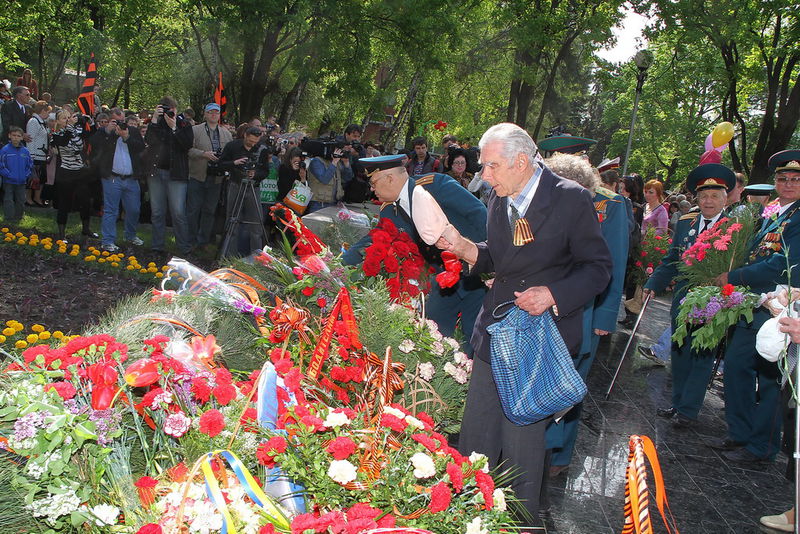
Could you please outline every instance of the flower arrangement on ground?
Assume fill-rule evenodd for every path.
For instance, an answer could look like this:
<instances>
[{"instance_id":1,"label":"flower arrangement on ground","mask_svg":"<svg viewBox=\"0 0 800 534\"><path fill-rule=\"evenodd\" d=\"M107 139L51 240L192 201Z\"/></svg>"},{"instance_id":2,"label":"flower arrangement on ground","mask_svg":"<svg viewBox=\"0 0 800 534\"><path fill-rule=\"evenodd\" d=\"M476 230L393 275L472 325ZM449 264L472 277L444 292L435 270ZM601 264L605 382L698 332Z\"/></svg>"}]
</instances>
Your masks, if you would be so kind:
<instances>
[{"instance_id":1,"label":"flower arrangement on ground","mask_svg":"<svg viewBox=\"0 0 800 534\"><path fill-rule=\"evenodd\" d=\"M726 336L729 327L736 324L743 316L748 322L752 321L753 310L758 304L760 296L749 292L746 288L728 284L720 288L716 286L702 286L689 290L686 296L681 300L679 313L676 320L677 328L672 337L678 344L682 345L687 335L691 332L692 338L692 350L706 350L716 348Z\"/></svg>"}]
</instances>

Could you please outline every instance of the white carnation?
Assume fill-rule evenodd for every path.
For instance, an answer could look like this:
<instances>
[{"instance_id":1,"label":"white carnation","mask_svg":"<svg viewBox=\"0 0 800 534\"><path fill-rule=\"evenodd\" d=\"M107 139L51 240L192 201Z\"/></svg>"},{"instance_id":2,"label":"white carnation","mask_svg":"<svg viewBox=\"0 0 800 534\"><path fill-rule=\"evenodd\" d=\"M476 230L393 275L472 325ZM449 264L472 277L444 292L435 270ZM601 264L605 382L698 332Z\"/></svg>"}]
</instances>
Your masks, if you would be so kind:
<instances>
[{"instance_id":1,"label":"white carnation","mask_svg":"<svg viewBox=\"0 0 800 534\"><path fill-rule=\"evenodd\" d=\"M356 479L357 475L356 467L352 463L347 460L333 460L330 465L327 474L336 482L344 485Z\"/></svg>"},{"instance_id":2,"label":"white carnation","mask_svg":"<svg viewBox=\"0 0 800 534\"><path fill-rule=\"evenodd\" d=\"M324 421L324 426L328 428L335 428L341 426L350 424L351 420L343 413L330 411Z\"/></svg>"},{"instance_id":3,"label":"white carnation","mask_svg":"<svg viewBox=\"0 0 800 534\"><path fill-rule=\"evenodd\" d=\"M443 340L451 349L455 351L460 349L460 344L454 339L449 337L445 337Z\"/></svg>"},{"instance_id":4,"label":"white carnation","mask_svg":"<svg viewBox=\"0 0 800 534\"><path fill-rule=\"evenodd\" d=\"M473 451L468 458L471 464L474 466L478 463L482 463L481 470L487 473L489 472L488 465L488 457L484 454Z\"/></svg>"},{"instance_id":5,"label":"white carnation","mask_svg":"<svg viewBox=\"0 0 800 534\"><path fill-rule=\"evenodd\" d=\"M428 362L424 362L419 365L419 374L422 379L426 381L430 381L434 376L436 371L435 367L432 363Z\"/></svg>"},{"instance_id":6,"label":"white carnation","mask_svg":"<svg viewBox=\"0 0 800 534\"><path fill-rule=\"evenodd\" d=\"M200 513L192 520L189 526L189 532L197 532L201 534L209 534L221 530L223 525L223 516L219 513Z\"/></svg>"},{"instance_id":7,"label":"white carnation","mask_svg":"<svg viewBox=\"0 0 800 534\"><path fill-rule=\"evenodd\" d=\"M432 349L431 349L433 353L440 356L443 355L445 349L443 344L439 341L434 341L432 345Z\"/></svg>"},{"instance_id":8,"label":"white carnation","mask_svg":"<svg viewBox=\"0 0 800 534\"><path fill-rule=\"evenodd\" d=\"M414 468L413 474L417 478L430 478L436 474L435 464L432 458L426 454L421 452L417 452L411 457L410 461Z\"/></svg>"},{"instance_id":9,"label":"white carnation","mask_svg":"<svg viewBox=\"0 0 800 534\"><path fill-rule=\"evenodd\" d=\"M407 354L411 352L416 348L414 342L409 339L405 339L398 345L398 349L402 352Z\"/></svg>"},{"instance_id":10,"label":"white carnation","mask_svg":"<svg viewBox=\"0 0 800 534\"><path fill-rule=\"evenodd\" d=\"M120 513L120 509L114 506L107 504L100 504L93 507L91 511L95 518L94 522L98 526L108 526L117 524L117 519Z\"/></svg>"},{"instance_id":11,"label":"white carnation","mask_svg":"<svg viewBox=\"0 0 800 534\"><path fill-rule=\"evenodd\" d=\"M460 384L466 384L469 378L468 372L464 369L459 367L456 370L453 376L454 380Z\"/></svg>"},{"instance_id":12,"label":"white carnation","mask_svg":"<svg viewBox=\"0 0 800 534\"><path fill-rule=\"evenodd\" d=\"M453 356L453 358L456 363L460 365L464 365L471 360L468 357L464 352L460 351L456 351Z\"/></svg>"},{"instance_id":13,"label":"white carnation","mask_svg":"<svg viewBox=\"0 0 800 534\"><path fill-rule=\"evenodd\" d=\"M443 370L449 375L453 377L455 377L458 370L458 369L452 362L448 362L443 366Z\"/></svg>"},{"instance_id":14,"label":"white carnation","mask_svg":"<svg viewBox=\"0 0 800 534\"><path fill-rule=\"evenodd\" d=\"M501 488L496 488L493 493L493 499L495 504L493 509L500 511L506 511L507 507L505 495Z\"/></svg>"},{"instance_id":15,"label":"white carnation","mask_svg":"<svg viewBox=\"0 0 800 534\"><path fill-rule=\"evenodd\" d=\"M410 415L409 415L405 417L405 421L409 424L409 426L415 427L420 429L424 429L424 424L418 419Z\"/></svg>"},{"instance_id":16,"label":"white carnation","mask_svg":"<svg viewBox=\"0 0 800 534\"><path fill-rule=\"evenodd\" d=\"M479 517L475 517L467 524L465 534L488 534L488 529L483 528L481 518Z\"/></svg>"},{"instance_id":17,"label":"white carnation","mask_svg":"<svg viewBox=\"0 0 800 534\"><path fill-rule=\"evenodd\" d=\"M406 413L398 409L391 406L384 406L383 411L384 413L392 415L402 420L406 417Z\"/></svg>"}]
</instances>

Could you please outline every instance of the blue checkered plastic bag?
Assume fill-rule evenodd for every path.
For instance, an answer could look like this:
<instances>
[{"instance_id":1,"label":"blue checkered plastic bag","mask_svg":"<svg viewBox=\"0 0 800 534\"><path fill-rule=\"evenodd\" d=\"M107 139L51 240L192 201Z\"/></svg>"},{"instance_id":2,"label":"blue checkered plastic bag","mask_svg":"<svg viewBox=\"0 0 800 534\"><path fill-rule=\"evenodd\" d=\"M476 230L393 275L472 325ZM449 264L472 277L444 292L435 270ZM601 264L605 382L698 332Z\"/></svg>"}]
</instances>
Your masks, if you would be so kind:
<instances>
[{"instance_id":1,"label":"blue checkered plastic bag","mask_svg":"<svg viewBox=\"0 0 800 534\"><path fill-rule=\"evenodd\" d=\"M587 392L586 386L575 368L571 356L549 312L535 317L515 305L501 321L489 326L491 357L491 366L504 413L516 425L528 425L567 409L580 402ZM495 318L499 318L497 310L511 302L495 307Z\"/></svg>"}]
</instances>

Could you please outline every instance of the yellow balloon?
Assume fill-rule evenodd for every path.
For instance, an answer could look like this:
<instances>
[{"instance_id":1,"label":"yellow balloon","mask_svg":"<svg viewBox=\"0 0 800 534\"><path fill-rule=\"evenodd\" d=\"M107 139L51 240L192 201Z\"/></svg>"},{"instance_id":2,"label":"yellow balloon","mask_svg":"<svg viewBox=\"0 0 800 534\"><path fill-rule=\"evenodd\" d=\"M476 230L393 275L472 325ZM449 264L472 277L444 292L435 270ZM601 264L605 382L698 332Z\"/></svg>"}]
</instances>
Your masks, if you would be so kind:
<instances>
[{"instance_id":1,"label":"yellow balloon","mask_svg":"<svg viewBox=\"0 0 800 534\"><path fill-rule=\"evenodd\" d=\"M716 126L712 132L712 143L715 148L721 147L732 140L734 135L734 127L732 123L728 122L722 122Z\"/></svg>"}]
</instances>

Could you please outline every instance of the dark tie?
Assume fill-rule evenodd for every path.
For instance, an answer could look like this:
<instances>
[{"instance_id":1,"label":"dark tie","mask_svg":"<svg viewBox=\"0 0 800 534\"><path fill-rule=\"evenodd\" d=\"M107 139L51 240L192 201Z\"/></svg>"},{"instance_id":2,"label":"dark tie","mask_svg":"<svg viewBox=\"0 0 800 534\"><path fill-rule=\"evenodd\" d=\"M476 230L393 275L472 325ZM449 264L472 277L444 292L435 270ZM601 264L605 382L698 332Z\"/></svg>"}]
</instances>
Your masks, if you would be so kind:
<instances>
[{"instance_id":1,"label":"dark tie","mask_svg":"<svg viewBox=\"0 0 800 534\"><path fill-rule=\"evenodd\" d=\"M394 202L395 210L396 214L400 216L404 221L413 225L412 219L402 206L399 200Z\"/></svg>"},{"instance_id":2,"label":"dark tie","mask_svg":"<svg viewBox=\"0 0 800 534\"><path fill-rule=\"evenodd\" d=\"M517 222L520 218L520 214L518 210L514 204L510 199L509 204L511 213L510 218L510 224L512 235L513 236L515 231Z\"/></svg>"},{"instance_id":3,"label":"dark tie","mask_svg":"<svg viewBox=\"0 0 800 534\"><path fill-rule=\"evenodd\" d=\"M701 230L700 231L701 233L707 229L710 225L711 223L711 219L705 219L704 217L703 222L703 226Z\"/></svg>"}]
</instances>

